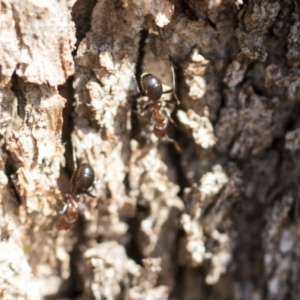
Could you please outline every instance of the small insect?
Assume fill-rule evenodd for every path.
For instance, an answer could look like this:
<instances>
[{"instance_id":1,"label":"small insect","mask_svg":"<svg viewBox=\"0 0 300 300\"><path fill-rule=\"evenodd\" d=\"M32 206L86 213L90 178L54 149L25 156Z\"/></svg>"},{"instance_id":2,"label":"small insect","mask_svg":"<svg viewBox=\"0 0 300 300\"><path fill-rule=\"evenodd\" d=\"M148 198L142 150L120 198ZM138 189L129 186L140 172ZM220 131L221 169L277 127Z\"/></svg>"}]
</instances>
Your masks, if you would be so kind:
<instances>
[{"instance_id":1,"label":"small insect","mask_svg":"<svg viewBox=\"0 0 300 300\"><path fill-rule=\"evenodd\" d=\"M140 83L142 91L139 92L144 96L147 96L150 102L143 107L144 113L150 112L152 116L152 120L154 124L154 134L159 138L165 138L171 141L174 141L167 136L167 131L168 121L170 120L172 121L169 110L163 105L162 96L163 94L172 93L174 97L175 101L172 99L163 102L168 103L174 103L177 105L181 103L178 99L174 90L175 88L175 80L174 71L172 67L173 88L167 91L163 91L162 83L157 77L149 73L143 74L141 78Z\"/></svg>"},{"instance_id":2,"label":"small insect","mask_svg":"<svg viewBox=\"0 0 300 300\"><path fill-rule=\"evenodd\" d=\"M88 163L81 164L77 169L76 164L76 160L73 156L75 169L72 175L70 189L70 193L65 196L66 200L65 204L61 212L60 211L61 215L57 222L57 227L60 229L66 229L64 230L70 229L77 219L79 214L79 206L78 204L80 200L81 194L86 194L91 197L95 197L87 191L93 185L94 179L94 170Z\"/></svg>"}]
</instances>

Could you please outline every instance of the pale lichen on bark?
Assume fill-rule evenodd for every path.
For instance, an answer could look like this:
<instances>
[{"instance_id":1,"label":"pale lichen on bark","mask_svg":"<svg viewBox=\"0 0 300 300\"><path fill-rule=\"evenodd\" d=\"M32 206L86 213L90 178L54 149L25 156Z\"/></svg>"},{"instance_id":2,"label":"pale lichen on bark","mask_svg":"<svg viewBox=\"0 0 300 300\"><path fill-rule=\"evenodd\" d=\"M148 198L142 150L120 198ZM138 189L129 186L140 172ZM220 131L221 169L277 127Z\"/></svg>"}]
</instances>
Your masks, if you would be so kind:
<instances>
[{"instance_id":1,"label":"pale lichen on bark","mask_svg":"<svg viewBox=\"0 0 300 300\"><path fill-rule=\"evenodd\" d=\"M299 266L299 167L299 4L295 1L283 1L105 0L24 1L0 0L0 190L0 297L4 299L40 299L46 296L51 298L105 299L297 299ZM136 111L150 100L138 94L138 77L144 72L149 72L161 79L165 90L172 88L172 66L175 70L176 84L175 91L180 100L180 106L172 105L168 134L172 140L160 140L154 136L150 115L140 116ZM73 228L67 231L59 231L55 225L70 185L72 146L78 163L89 162L95 171L95 181L91 192L95 198L83 194L79 203L80 215ZM172 94L164 94L163 101L172 98Z\"/></svg>"}]
</instances>

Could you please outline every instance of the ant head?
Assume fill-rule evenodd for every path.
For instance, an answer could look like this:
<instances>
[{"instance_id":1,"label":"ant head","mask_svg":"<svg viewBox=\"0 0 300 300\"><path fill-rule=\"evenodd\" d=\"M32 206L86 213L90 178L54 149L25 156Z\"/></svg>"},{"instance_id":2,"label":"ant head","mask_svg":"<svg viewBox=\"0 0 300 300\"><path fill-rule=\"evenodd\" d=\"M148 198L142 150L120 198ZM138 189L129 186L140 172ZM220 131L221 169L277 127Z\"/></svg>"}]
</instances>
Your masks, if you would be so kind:
<instances>
[{"instance_id":1,"label":"ant head","mask_svg":"<svg viewBox=\"0 0 300 300\"><path fill-rule=\"evenodd\" d=\"M161 81L158 78L151 74L147 73L148 74L143 74L141 78L141 84L143 91L144 92L146 96L148 96L150 100L155 102L159 100L161 97L163 92L162 85Z\"/></svg>"}]
</instances>

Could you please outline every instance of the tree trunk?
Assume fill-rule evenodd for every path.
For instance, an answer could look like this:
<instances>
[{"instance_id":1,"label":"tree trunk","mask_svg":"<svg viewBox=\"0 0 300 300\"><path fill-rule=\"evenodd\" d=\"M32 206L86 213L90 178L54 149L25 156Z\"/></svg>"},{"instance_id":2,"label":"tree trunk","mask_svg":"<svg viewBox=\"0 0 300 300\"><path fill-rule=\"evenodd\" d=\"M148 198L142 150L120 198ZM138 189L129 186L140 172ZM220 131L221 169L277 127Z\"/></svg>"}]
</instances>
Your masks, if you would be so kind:
<instances>
[{"instance_id":1,"label":"tree trunk","mask_svg":"<svg viewBox=\"0 0 300 300\"><path fill-rule=\"evenodd\" d=\"M300 137L299 122L300 6L297 1L187 0L50 0L0 0L0 139L1 143L0 170L0 299L149 299L217 300L233 299L254 300L299 299L300 259L299 230L299 162ZM69 229L60 228L59 223L67 214L68 204L78 207L69 192L72 174L81 163L89 163L95 171L95 181L88 194L77 190L79 215ZM164 121L168 121L168 135L160 139L154 134L157 112L139 82L143 73L154 74L163 84L163 91L174 90L162 95ZM176 94L181 104L176 104Z\"/></svg>"}]
</instances>

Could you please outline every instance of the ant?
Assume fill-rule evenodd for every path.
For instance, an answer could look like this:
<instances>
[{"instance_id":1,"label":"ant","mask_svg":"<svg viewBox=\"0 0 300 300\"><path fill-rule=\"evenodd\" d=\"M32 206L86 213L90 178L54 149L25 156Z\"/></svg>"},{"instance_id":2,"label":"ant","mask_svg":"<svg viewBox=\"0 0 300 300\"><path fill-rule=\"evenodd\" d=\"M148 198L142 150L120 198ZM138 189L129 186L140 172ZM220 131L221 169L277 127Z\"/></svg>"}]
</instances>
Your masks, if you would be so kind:
<instances>
[{"instance_id":1,"label":"ant","mask_svg":"<svg viewBox=\"0 0 300 300\"><path fill-rule=\"evenodd\" d=\"M170 113L167 108L163 106L162 97L163 94L172 93L174 97L176 106L180 104L180 103L175 92L175 79L174 70L172 66L172 74L173 86L171 90L163 91L162 83L157 77L150 73L146 73L141 76L140 82L141 90L139 91L142 96L148 96L149 102L143 108L144 112L141 113L142 115L148 112L150 112L152 116L152 120L154 124L154 129L153 133L159 138L166 138L170 141L177 143L167 136L167 128L169 120L173 122L171 118ZM163 101L169 103L174 103L174 100Z\"/></svg>"},{"instance_id":2,"label":"ant","mask_svg":"<svg viewBox=\"0 0 300 300\"><path fill-rule=\"evenodd\" d=\"M94 198L94 196L87 191L93 185L94 181L94 171L90 164L84 163L77 168L76 157L75 159L73 150L73 156L74 170L72 175L70 189L70 193L65 196L67 200L61 212L60 211L61 215L57 222L57 227L60 229L64 229L66 230L71 228L78 217L79 213L79 207L78 203L80 200L81 194L86 194Z\"/></svg>"}]
</instances>

